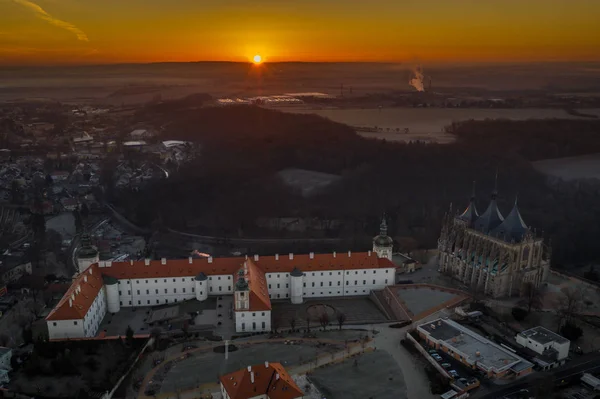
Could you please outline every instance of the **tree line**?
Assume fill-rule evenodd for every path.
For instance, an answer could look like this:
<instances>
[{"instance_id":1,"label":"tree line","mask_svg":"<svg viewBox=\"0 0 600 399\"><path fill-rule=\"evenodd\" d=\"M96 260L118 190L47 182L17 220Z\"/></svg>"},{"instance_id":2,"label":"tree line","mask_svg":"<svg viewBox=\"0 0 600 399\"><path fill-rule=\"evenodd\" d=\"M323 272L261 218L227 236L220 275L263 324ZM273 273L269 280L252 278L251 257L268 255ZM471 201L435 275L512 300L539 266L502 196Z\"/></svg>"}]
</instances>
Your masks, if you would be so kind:
<instances>
[{"instance_id":1,"label":"tree line","mask_svg":"<svg viewBox=\"0 0 600 399\"><path fill-rule=\"evenodd\" d=\"M163 139L181 139L200 143L202 155L163 180L136 192L125 191L115 195L115 201L136 223L148 226L167 223L169 227L206 234L253 237L264 234L255 223L259 217L290 217L341 220L341 226L323 234L338 237L360 237L359 246L369 246L369 239L377 232L382 213L387 215L390 233L400 245L408 242L424 249L436 246L443 215L452 207L452 212L461 211L467 205L473 180L477 181L477 207L483 213L494 186L494 176L498 170L499 207L506 216L518 195L520 210L527 224L534 227L537 233L552 241L554 264L561 265L597 260L600 256L595 240L600 234L600 191L594 182L583 188L566 183L560 188L548 186L546 178L532 167L531 161L548 157L580 155L600 151L600 121L587 120L469 121L453 124L447 129L458 138L454 143L443 145L417 142L405 143L371 140L360 137L350 127L313 115L291 114L250 106L204 108L178 112L175 121L166 115L161 123L168 123ZM276 172L286 168L299 168L339 175L343 177L322 194L306 199L278 179Z\"/></svg>"}]
</instances>

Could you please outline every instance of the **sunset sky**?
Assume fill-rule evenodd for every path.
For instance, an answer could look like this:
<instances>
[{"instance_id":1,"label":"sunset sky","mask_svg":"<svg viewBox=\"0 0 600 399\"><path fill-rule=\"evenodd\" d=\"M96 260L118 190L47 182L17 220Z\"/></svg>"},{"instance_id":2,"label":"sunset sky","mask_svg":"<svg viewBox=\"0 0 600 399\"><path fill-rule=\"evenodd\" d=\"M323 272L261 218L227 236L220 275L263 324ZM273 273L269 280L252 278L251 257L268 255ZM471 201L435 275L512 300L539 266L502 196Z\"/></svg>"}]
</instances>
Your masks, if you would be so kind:
<instances>
[{"instance_id":1,"label":"sunset sky","mask_svg":"<svg viewBox=\"0 0 600 399\"><path fill-rule=\"evenodd\" d=\"M61 64L218 60L229 61L248 61L256 54L261 54L266 61L406 61L410 60L466 62L477 61L533 61L600 60L600 0L254 0L0 0L0 64Z\"/></svg>"}]
</instances>

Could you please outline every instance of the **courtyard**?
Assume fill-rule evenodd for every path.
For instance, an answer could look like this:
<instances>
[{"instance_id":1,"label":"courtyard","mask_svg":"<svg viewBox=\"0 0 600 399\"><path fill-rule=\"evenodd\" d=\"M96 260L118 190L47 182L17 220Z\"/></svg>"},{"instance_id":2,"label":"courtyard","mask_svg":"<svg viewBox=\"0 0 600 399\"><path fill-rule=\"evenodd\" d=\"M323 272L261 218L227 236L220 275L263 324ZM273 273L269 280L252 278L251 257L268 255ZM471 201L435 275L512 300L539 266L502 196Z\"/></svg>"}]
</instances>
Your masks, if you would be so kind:
<instances>
[{"instance_id":1,"label":"courtyard","mask_svg":"<svg viewBox=\"0 0 600 399\"><path fill-rule=\"evenodd\" d=\"M324 298L307 300L302 304L296 305L289 302L290 301L280 302L272 301L272 321L277 323L279 329L286 329L290 328L293 320L295 328L306 328L307 322L307 315L310 320L311 328L320 326L319 317L326 312L331 326L338 326L337 314L341 313L345 315L345 319L344 324L348 325L371 324L385 323L388 319L371 300L369 297L346 297L344 298Z\"/></svg>"},{"instance_id":2,"label":"courtyard","mask_svg":"<svg viewBox=\"0 0 600 399\"><path fill-rule=\"evenodd\" d=\"M149 334L153 328L157 327L163 330L174 329L180 329L183 323L176 321L171 322L167 321L151 327L148 323L153 311L169 308L178 308L178 315L182 316L187 315L191 315L190 330L199 329L214 329L218 324L218 320L228 318L227 311L218 312L217 297L210 297L204 302L193 300L182 302L175 306L171 305L167 305L152 307L122 307L119 312L113 314L107 313L101 323L98 330L98 334L105 332L106 336L125 336L128 326L132 328L135 334Z\"/></svg>"}]
</instances>

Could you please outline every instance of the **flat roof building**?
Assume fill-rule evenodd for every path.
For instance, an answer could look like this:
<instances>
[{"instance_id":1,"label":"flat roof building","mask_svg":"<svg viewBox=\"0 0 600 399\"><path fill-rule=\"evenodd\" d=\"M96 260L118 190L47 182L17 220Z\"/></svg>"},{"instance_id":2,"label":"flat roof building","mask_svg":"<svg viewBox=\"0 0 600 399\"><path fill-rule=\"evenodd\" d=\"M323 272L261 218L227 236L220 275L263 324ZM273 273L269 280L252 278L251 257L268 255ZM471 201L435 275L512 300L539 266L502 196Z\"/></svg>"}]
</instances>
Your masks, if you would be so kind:
<instances>
[{"instance_id":1,"label":"flat roof building","mask_svg":"<svg viewBox=\"0 0 600 399\"><path fill-rule=\"evenodd\" d=\"M445 319L438 319L418 326L417 330L420 336L426 340L427 344L445 352L469 367L483 371L491 378L499 378L511 376L521 376L531 372L533 364L502 347L474 332L451 320Z\"/></svg>"},{"instance_id":2,"label":"flat roof building","mask_svg":"<svg viewBox=\"0 0 600 399\"><path fill-rule=\"evenodd\" d=\"M517 343L522 346L531 350L539 355L532 360L543 369L555 367L563 363L568 356L569 352L570 344L569 340L541 326L538 326L517 334L515 338Z\"/></svg>"}]
</instances>

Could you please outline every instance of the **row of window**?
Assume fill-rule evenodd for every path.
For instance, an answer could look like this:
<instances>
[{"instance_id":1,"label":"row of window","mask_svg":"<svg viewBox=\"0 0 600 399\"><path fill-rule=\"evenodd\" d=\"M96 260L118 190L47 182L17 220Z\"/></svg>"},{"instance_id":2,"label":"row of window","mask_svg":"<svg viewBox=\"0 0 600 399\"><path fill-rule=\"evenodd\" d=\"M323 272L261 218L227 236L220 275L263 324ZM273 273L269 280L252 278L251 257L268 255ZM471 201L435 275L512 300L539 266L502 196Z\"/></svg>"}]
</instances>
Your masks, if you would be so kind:
<instances>
[{"instance_id":1,"label":"row of window","mask_svg":"<svg viewBox=\"0 0 600 399\"><path fill-rule=\"evenodd\" d=\"M354 285L358 285L358 280L354 280ZM337 281L337 285L340 286L341 286L341 281ZM346 285L351 285L350 282L351 281L346 281ZM320 286L323 287L325 283L321 282L320 282ZM363 285L365 285L367 284L366 280L363 280ZM385 284L388 284L388 279L385 279ZM312 282L312 287L315 287L315 282ZM376 283L376 280L373 280L373 285L377 284ZM303 283L303 287L307 288L306 287L306 283ZM332 282L330 280L329 285L330 286L332 286ZM286 283L286 287L287 289L287 285ZM270 286L269 284L269 288L271 288Z\"/></svg>"},{"instance_id":2,"label":"row of window","mask_svg":"<svg viewBox=\"0 0 600 399\"><path fill-rule=\"evenodd\" d=\"M129 284L132 282L129 280L118 280L119 285L120 284ZM227 279L227 280L231 280L232 276L228 274ZM184 276L182 279L181 277L181 281L185 283L186 279ZM171 282L177 282L177 278L173 278ZM133 281L137 284L141 284L141 282L137 280ZM193 277L192 277L188 279L191 281L195 281ZM213 276L209 276L209 280L213 280ZM221 276L217 276L217 280L221 280ZM158 283L158 279L154 279L154 283ZM163 282L166 283L168 279L163 279ZM145 280L145 284L148 284L149 280Z\"/></svg>"},{"instance_id":3,"label":"row of window","mask_svg":"<svg viewBox=\"0 0 600 399\"><path fill-rule=\"evenodd\" d=\"M289 288L289 284L287 282L285 285L285 288ZM278 290L280 288L280 284L278 282L277 286ZM272 288L271 284L268 284L268 288L270 289Z\"/></svg>"},{"instance_id":4,"label":"row of window","mask_svg":"<svg viewBox=\"0 0 600 399\"><path fill-rule=\"evenodd\" d=\"M256 322L252 322L252 330L250 331L256 331ZM265 330L266 328L266 324L263 320L262 325L262 330ZM241 327L242 331L245 331L245 323L241 323Z\"/></svg>"},{"instance_id":5,"label":"row of window","mask_svg":"<svg viewBox=\"0 0 600 399\"><path fill-rule=\"evenodd\" d=\"M256 317L256 312L253 312L252 315L252 317ZM241 317L244 317L245 315L246 314L242 312L241 315ZM265 312L261 312L261 316L265 316Z\"/></svg>"},{"instance_id":6,"label":"row of window","mask_svg":"<svg viewBox=\"0 0 600 399\"><path fill-rule=\"evenodd\" d=\"M224 291L222 286L218 286L218 291L220 292ZM177 288L173 288L173 294L177 294ZM163 293L167 294L169 293L167 288L165 288ZM186 293L186 289L184 286L182 289L182 293ZM150 290L146 288L146 294L148 295L150 294ZM137 295L141 295L141 291L136 289ZM195 291L195 287L191 287L191 292L194 293ZM159 289L155 289L155 294L159 294ZM131 290L127 290L127 295L131 295ZM231 286L228 286L226 290L231 291ZM210 292L213 292L213 287L210 287ZM120 292L119 290L119 296L123 295L121 290ZM201 290L200 295L204 294Z\"/></svg>"}]
</instances>

